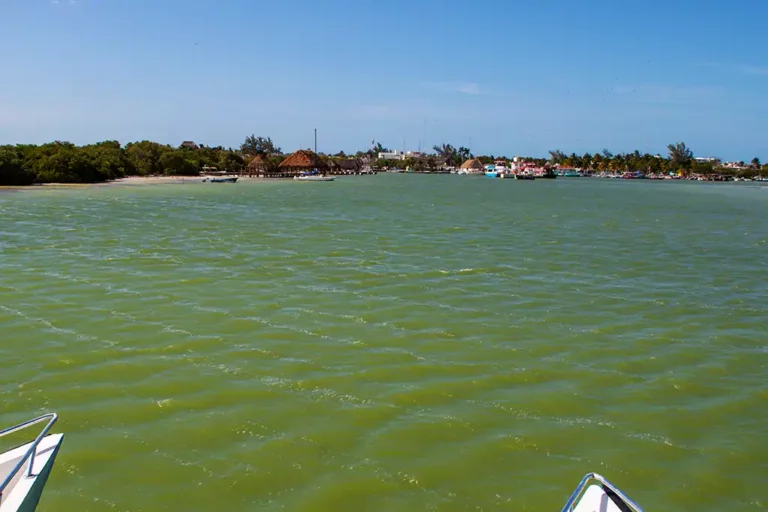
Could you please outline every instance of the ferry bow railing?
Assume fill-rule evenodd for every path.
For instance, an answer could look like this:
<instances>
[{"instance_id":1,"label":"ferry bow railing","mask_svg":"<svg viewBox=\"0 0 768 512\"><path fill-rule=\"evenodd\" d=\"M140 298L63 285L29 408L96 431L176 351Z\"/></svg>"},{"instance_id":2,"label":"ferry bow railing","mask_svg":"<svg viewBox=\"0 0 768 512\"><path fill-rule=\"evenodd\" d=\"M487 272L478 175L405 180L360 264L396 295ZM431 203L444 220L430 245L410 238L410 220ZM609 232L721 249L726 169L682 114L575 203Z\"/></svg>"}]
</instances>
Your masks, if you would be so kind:
<instances>
[{"instance_id":1,"label":"ferry bow railing","mask_svg":"<svg viewBox=\"0 0 768 512\"><path fill-rule=\"evenodd\" d=\"M0 485L0 499L2 499L3 492L26 462L29 458L29 465L26 471L26 477L32 477L34 461L38 446L42 440L48 433L58 419L57 413L50 413L39 417L0 431L0 438L14 433L47 420L48 422L23 456L10 473Z\"/></svg>"},{"instance_id":2,"label":"ferry bow railing","mask_svg":"<svg viewBox=\"0 0 768 512\"><path fill-rule=\"evenodd\" d=\"M575 490L562 510L562 512L572 512L578 500L587 488L590 483L594 481L598 482L602 488L617 496L629 508L630 512L644 512L642 508L632 500L616 486L600 474L594 473L587 473Z\"/></svg>"}]
</instances>

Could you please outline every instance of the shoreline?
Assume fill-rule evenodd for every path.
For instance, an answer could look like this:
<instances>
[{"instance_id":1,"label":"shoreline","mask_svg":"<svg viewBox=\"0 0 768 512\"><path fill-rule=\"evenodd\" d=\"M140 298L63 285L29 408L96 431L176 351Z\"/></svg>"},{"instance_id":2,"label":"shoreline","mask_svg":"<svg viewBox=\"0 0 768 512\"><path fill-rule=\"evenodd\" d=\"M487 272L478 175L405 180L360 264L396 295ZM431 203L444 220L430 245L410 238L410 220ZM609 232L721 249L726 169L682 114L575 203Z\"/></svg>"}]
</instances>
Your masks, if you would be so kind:
<instances>
[{"instance_id":1,"label":"shoreline","mask_svg":"<svg viewBox=\"0 0 768 512\"><path fill-rule=\"evenodd\" d=\"M0 185L0 191L27 190L43 188L73 188L128 185L133 186L155 185L162 184L179 184L202 183L205 178L210 178L210 176L128 176L111 181L90 183L45 183L29 185L10 185L6 186ZM619 180L622 181L649 181L682 182L715 183L719 184L732 183L739 183L739 181L726 181L682 179L648 180ZM238 176L238 182L251 181L291 181L290 179L268 178L253 176ZM452 175L452 173L426 173L420 172L408 173L383 171L382 174ZM610 178L599 176L585 176L581 178L606 180ZM767 182L763 180L745 180L740 182L759 184ZM559 176L560 179L572 180L573 178ZM477 173L476 177L485 176Z\"/></svg>"}]
</instances>

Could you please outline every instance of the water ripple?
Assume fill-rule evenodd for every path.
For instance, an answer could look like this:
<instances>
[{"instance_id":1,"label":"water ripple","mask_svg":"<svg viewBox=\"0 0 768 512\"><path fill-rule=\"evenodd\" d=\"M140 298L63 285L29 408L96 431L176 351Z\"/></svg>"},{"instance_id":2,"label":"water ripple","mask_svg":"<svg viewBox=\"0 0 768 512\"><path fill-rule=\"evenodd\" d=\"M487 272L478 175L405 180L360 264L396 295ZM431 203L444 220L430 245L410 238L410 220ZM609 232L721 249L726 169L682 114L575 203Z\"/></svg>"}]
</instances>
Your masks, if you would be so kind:
<instances>
[{"instance_id":1,"label":"water ripple","mask_svg":"<svg viewBox=\"0 0 768 512\"><path fill-rule=\"evenodd\" d=\"M764 509L765 446L768 285L762 274L768 227L764 221L768 196L755 187L712 187L696 184L633 184L584 180L520 183L454 176L386 176L337 180L330 188L248 181L231 188L188 183L174 186L42 189L0 195L0 337L0 390L5 424L48 409L59 410L67 440L40 510L353 510L499 510L561 507L584 472L600 470L650 510Z\"/></svg>"}]
</instances>

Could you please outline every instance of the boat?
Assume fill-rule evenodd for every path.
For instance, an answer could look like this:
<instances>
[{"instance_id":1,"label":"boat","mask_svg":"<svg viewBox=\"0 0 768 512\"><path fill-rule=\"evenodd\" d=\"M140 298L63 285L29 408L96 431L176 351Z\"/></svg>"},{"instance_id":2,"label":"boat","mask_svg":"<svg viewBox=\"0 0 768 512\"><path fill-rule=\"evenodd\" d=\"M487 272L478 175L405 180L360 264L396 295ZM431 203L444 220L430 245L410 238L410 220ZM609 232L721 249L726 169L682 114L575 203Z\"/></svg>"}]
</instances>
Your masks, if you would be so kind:
<instances>
[{"instance_id":1,"label":"boat","mask_svg":"<svg viewBox=\"0 0 768 512\"><path fill-rule=\"evenodd\" d=\"M203 182L220 183L233 183L237 182L238 178L239 177L207 177L202 180Z\"/></svg>"},{"instance_id":2,"label":"boat","mask_svg":"<svg viewBox=\"0 0 768 512\"><path fill-rule=\"evenodd\" d=\"M34 512L38 504L45 485L49 477L56 457L63 441L63 434L49 434L50 429L58 419L58 414L51 413L0 431L0 437L16 433L34 425L47 421L45 426L35 440L0 454L0 512Z\"/></svg>"},{"instance_id":3,"label":"boat","mask_svg":"<svg viewBox=\"0 0 768 512\"><path fill-rule=\"evenodd\" d=\"M334 181L334 177L321 175L303 175L301 176L295 176L293 180L304 181Z\"/></svg>"},{"instance_id":4,"label":"boat","mask_svg":"<svg viewBox=\"0 0 768 512\"><path fill-rule=\"evenodd\" d=\"M568 169L570 170L565 170L561 175L561 176L566 177L581 177L584 175L575 170L572 170Z\"/></svg>"},{"instance_id":5,"label":"boat","mask_svg":"<svg viewBox=\"0 0 768 512\"><path fill-rule=\"evenodd\" d=\"M602 476L596 473L588 473L583 478L563 508L561 512L643 512L643 509L612 483Z\"/></svg>"},{"instance_id":6,"label":"boat","mask_svg":"<svg viewBox=\"0 0 768 512\"><path fill-rule=\"evenodd\" d=\"M558 176L556 172L554 170L550 169L546 169L544 173L537 177L544 179L556 179Z\"/></svg>"},{"instance_id":7,"label":"boat","mask_svg":"<svg viewBox=\"0 0 768 512\"><path fill-rule=\"evenodd\" d=\"M303 181L334 181L333 177L320 174L316 171L303 172L299 175L294 177L294 180Z\"/></svg>"},{"instance_id":8,"label":"boat","mask_svg":"<svg viewBox=\"0 0 768 512\"><path fill-rule=\"evenodd\" d=\"M535 176L533 174L526 172L522 172L514 175L516 180L535 180Z\"/></svg>"}]
</instances>

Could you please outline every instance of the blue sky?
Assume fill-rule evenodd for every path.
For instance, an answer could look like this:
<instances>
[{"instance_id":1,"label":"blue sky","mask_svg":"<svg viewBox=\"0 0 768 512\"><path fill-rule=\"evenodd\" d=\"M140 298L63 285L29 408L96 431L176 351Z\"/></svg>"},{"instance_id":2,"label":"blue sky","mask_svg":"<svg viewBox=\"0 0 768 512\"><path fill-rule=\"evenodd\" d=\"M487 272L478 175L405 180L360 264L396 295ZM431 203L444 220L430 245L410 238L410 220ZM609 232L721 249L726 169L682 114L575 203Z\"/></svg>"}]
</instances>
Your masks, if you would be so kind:
<instances>
[{"instance_id":1,"label":"blue sky","mask_svg":"<svg viewBox=\"0 0 768 512\"><path fill-rule=\"evenodd\" d=\"M413 150L444 142L472 147L474 153L544 156L550 148L579 153L603 150L664 152L666 144L683 140L698 154L730 159L768 158L768 2L761 0L571 1L361 0L0 0L0 143L41 142L57 139L86 143L107 139L127 141L146 139L177 144L186 139L213 145L238 146L247 134L271 136L285 151L312 146L313 128L318 128L318 150L329 151L367 149L372 137L388 146Z\"/></svg>"}]
</instances>

